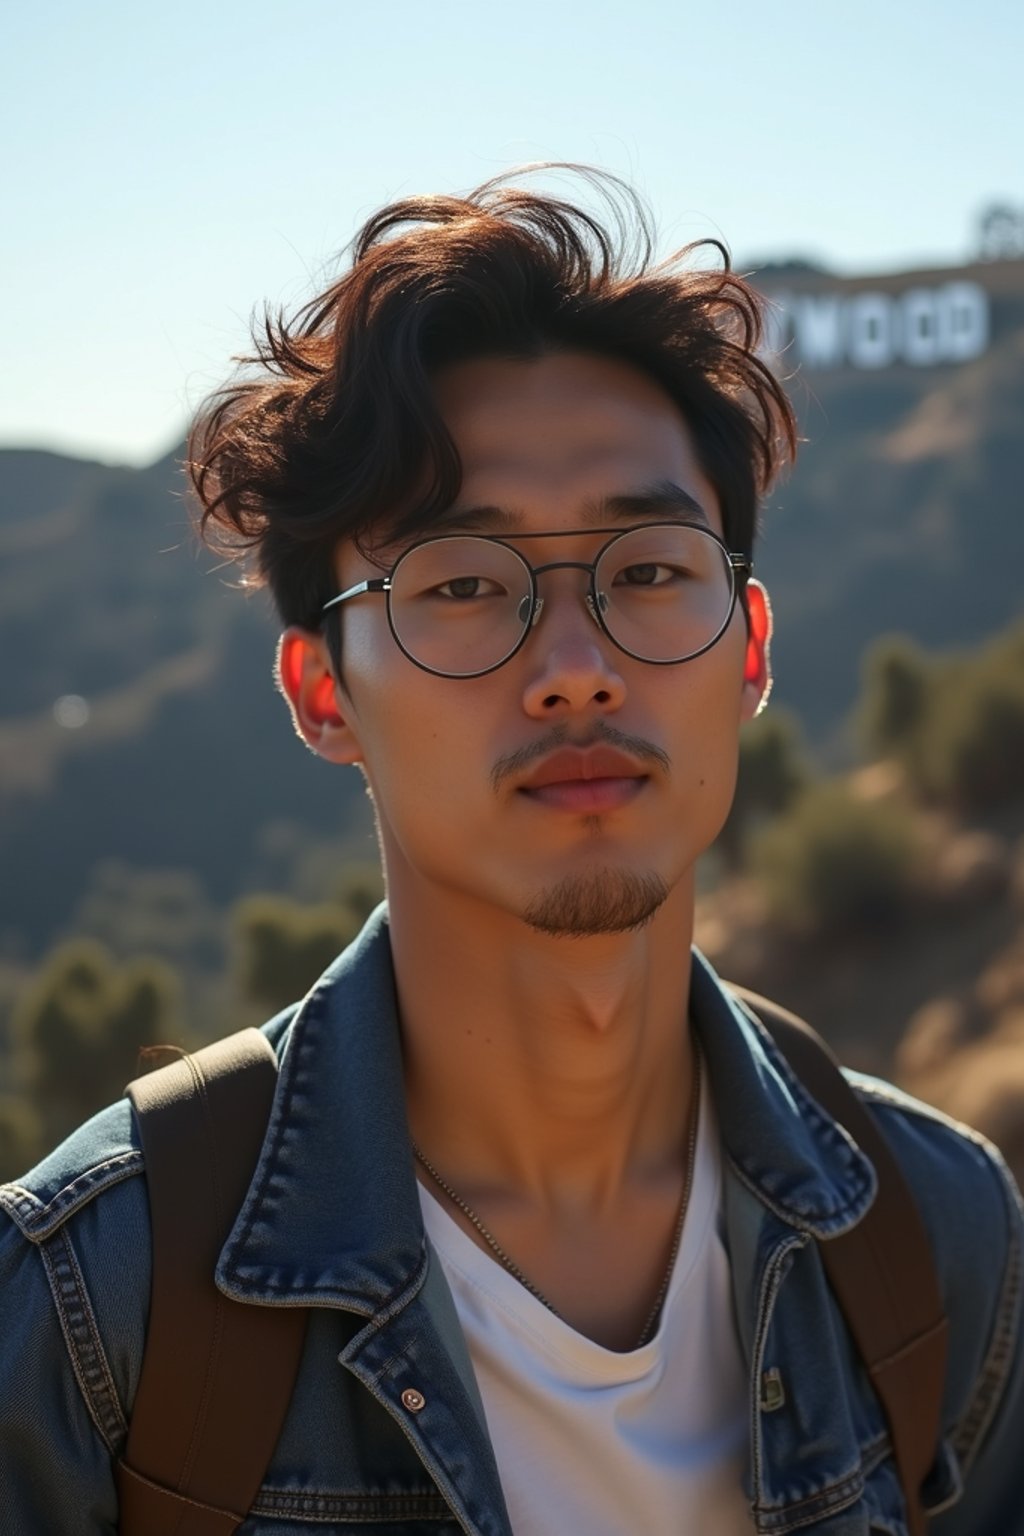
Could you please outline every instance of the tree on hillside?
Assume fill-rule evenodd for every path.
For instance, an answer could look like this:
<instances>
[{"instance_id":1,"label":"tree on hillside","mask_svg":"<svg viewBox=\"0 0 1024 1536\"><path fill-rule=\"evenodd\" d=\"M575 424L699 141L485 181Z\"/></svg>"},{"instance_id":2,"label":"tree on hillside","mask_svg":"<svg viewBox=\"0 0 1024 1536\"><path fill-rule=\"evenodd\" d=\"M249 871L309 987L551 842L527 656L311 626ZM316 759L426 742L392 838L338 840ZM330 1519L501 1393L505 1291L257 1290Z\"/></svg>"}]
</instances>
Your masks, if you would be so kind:
<instances>
[{"instance_id":1,"label":"tree on hillside","mask_svg":"<svg viewBox=\"0 0 1024 1536\"><path fill-rule=\"evenodd\" d=\"M1024 254L1024 209L1005 202L997 202L985 207L979 219L979 253L982 260L992 261L1017 258Z\"/></svg>"},{"instance_id":2,"label":"tree on hillside","mask_svg":"<svg viewBox=\"0 0 1024 1536\"><path fill-rule=\"evenodd\" d=\"M916 643L904 636L894 635L882 638L867 651L862 668L860 702L858 712L859 735L870 753L879 757L903 756L911 749L920 732L929 704L929 687L934 664Z\"/></svg>"},{"instance_id":3,"label":"tree on hillside","mask_svg":"<svg viewBox=\"0 0 1024 1536\"><path fill-rule=\"evenodd\" d=\"M300 1000L324 969L355 936L361 925L363 915L352 907L331 902L307 907L284 896L262 895L242 899L233 909L231 920L234 955L233 970L239 990L247 1002L257 1005L264 1014L273 1014L290 1003Z\"/></svg>"},{"instance_id":4,"label":"tree on hillside","mask_svg":"<svg viewBox=\"0 0 1024 1536\"><path fill-rule=\"evenodd\" d=\"M27 1171L38 1159L44 1150L44 1140L41 1120L33 1104L24 1095L7 1094L0 1096L0 1181L15 1178Z\"/></svg>"},{"instance_id":5,"label":"tree on hillside","mask_svg":"<svg viewBox=\"0 0 1024 1536\"><path fill-rule=\"evenodd\" d=\"M982 814L1001 804L1024 797L1024 624L1017 624L973 652L932 659L910 640L898 636L885 638L867 656L857 720L862 739L873 754L898 758L905 770L908 787L921 798L963 814Z\"/></svg>"},{"instance_id":6,"label":"tree on hillside","mask_svg":"<svg viewBox=\"0 0 1024 1536\"><path fill-rule=\"evenodd\" d=\"M743 862L750 839L759 824L785 811L792 805L809 782L810 772L804 754L800 729L795 717L783 710L770 710L749 724L741 734L737 786L729 816L716 844L728 864L734 869Z\"/></svg>"},{"instance_id":7,"label":"tree on hillside","mask_svg":"<svg viewBox=\"0 0 1024 1536\"><path fill-rule=\"evenodd\" d=\"M172 1040L176 1030L178 992L173 972L159 960L139 959L120 966L103 946L90 940L65 943L50 955L16 1004L12 1021L12 1074L15 1084L39 1116L39 1134L45 1145L52 1145L106 1103L120 1096L127 1082L139 1072L141 1049Z\"/></svg>"},{"instance_id":8,"label":"tree on hillside","mask_svg":"<svg viewBox=\"0 0 1024 1536\"><path fill-rule=\"evenodd\" d=\"M985 812L1005 802L1024 798L1024 669L990 656L985 664L955 672L930 722L926 740L926 769L928 785L935 796L960 811L973 814Z\"/></svg>"},{"instance_id":9,"label":"tree on hillside","mask_svg":"<svg viewBox=\"0 0 1024 1536\"><path fill-rule=\"evenodd\" d=\"M354 923L360 927L385 896L384 883L380 866L375 863L349 861L345 863L333 884L331 897L334 902L348 910Z\"/></svg>"}]
</instances>

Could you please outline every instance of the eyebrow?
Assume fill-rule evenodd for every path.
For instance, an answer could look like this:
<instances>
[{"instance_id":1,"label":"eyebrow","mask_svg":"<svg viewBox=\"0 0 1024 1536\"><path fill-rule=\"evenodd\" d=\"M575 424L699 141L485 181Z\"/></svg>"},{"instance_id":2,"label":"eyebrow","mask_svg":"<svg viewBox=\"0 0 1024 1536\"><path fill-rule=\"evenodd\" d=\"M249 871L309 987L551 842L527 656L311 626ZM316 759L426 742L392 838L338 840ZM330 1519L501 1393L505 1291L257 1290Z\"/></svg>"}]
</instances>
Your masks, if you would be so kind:
<instances>
[{"instance_id":1,"label":"eyebrow","mask_svg":"<svg viewBox=\"0 0 1024 1536\"><path fill-rule=\"evenodd\" d=\"M623 518L655 519L682 516L710 528L711 524L706 511L691 493L669 480L661 480L634 491L619 493L586 502L581 509L583 525L596 527ZM438 516L434 525L439 532L483 532L515 534L523 528L524 516L517 510L496 505L478 505L467 507L454 506Z\"/></svg>"}]
</instances>

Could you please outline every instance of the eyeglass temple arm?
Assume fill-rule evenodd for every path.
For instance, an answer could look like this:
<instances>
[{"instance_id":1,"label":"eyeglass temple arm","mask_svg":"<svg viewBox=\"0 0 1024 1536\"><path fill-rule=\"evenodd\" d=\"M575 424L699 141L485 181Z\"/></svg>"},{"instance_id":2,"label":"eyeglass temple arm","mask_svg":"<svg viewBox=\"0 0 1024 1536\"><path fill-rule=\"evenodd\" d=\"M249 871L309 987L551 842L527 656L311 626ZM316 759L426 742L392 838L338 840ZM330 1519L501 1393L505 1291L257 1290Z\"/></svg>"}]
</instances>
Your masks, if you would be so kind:
<instances>
[{"instance_id":1,"label":"eyeglass temple arm","mask_svg":"<svg viewBox=\"0 0 1024 1536\"><path fill-rule=\"evenodd\" d=\"M386 592L390 587L390 578L385 577L370 579L357 584L336 596L323 605L321 612L326 612L352 597L366 593L377 592Z\"/></svg>"}]
</instances>

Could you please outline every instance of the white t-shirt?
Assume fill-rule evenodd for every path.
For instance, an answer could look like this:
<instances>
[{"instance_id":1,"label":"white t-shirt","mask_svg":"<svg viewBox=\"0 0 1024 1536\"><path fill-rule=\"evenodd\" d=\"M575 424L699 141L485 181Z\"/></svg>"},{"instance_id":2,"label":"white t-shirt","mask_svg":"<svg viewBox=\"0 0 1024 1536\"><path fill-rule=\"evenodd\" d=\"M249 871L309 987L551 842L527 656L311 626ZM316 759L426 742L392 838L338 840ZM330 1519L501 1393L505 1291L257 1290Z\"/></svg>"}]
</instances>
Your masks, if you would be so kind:
<instances>
[{"instance_id":1,"label":"white t-shirt","mask_svg":"<svg viewBox=\"0 0 1024 1536\"><path fill-rule=\"evenodd\" d=\"M703 1091L690 1204L657 1334L641 1348L620 1354L582 1336L544 1306L463 1232L444 1205L421 1184L420 1197L426 1231L450 1285L476 1374L515 1536L750 1536L754 1526L740 1480L748 1452L748 1382L734 1323L728 1258L720 1234L722 1170L720 1145L710 1093Z\"/></svg>"}]
</instances>

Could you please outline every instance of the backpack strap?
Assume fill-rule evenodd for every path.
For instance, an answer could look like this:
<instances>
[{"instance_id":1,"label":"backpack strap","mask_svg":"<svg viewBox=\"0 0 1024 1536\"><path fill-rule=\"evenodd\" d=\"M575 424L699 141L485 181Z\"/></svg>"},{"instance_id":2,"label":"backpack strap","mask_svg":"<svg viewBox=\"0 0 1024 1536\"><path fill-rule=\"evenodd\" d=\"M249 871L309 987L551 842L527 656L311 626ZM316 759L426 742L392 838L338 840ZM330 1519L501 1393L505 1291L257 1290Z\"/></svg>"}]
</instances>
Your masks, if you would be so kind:
<instances>
[{"instance_id":1,"label":"backpack strap","mask_svg":"<svg viewBox=\"0 0 1024 1536\"><path fill-rule=\"evenodd\" d=\"M939 1442L948 1332L929 1239L914 1198L879 1125L847 1081L826 1043L798 1017L744 988L730 988L760 1019L806 1089L849 1133L874 1166L878 1180L877 1196L865 1216L850 1231L818 1245L828 1280L888 1420L895 1459L906 1500L909 1536L924 1536L928 1524L921 1497L922 1484L932 1466Z\"/></svg>"},{"instance_id":2,"label":"backpack strap","mask_svg":"<svg viewBox=\"0 0 1024 1536\"><path fill-rule=\"evenodd\" d=\"M274 1053L261 1032L249 1028L133 1081L128 1087L143 1145L152 1234L151 1301L144 1359L123 1459L117 1465L121 1536L232 1536L250 1509L281 1430L297 1374L307 1315L305 1308L247 1306L223 1296L212 1283L216 1263L247 1192L266 1130L278 1070Z\"/></svg>"}]
</instances>

